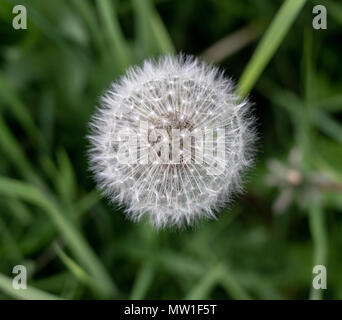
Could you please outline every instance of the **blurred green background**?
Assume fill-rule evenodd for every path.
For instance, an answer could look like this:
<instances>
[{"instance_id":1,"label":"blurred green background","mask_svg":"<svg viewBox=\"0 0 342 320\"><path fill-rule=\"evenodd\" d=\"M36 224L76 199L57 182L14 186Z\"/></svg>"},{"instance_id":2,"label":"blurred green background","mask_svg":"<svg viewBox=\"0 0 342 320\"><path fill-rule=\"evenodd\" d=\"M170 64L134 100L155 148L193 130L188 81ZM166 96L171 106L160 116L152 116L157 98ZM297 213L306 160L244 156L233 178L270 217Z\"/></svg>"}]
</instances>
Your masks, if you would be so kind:
<instances>
[{"instance_id":1,"label":"blurred green background","mask_svg":"<svg viewBox=\"0 0 342 320\"><path fill-rule=\"evenodd\" d=\"M339 1L267 0L25 0L19 1L1 0L0 7L0 298L47 299L51 298L84 299L303 299L309 298L342 299L342 66L342 5ZM247 175L245 193L221 213L217 221L206 221L183 231L155 231L145 222L137 224L127 221L121 209L112 206L97 193L87 165L87 142L88 122L104 89L121 75L129 65L140 63L143 59L170 52L193 54L222 67L237 81L239 94L249 95L254 104L260 138L256 165ZM317 4L325 4L328 12L328 30L312 29L312 7ZM28 272L28 290L15 290L12 286L12 270L15 265L25 265ZM313 266L321 263L327 267L327 290L312 290ZM14 4L26 5L28 18L26 30L14 30L12 26Z\"/></svg>"}]
</instances>

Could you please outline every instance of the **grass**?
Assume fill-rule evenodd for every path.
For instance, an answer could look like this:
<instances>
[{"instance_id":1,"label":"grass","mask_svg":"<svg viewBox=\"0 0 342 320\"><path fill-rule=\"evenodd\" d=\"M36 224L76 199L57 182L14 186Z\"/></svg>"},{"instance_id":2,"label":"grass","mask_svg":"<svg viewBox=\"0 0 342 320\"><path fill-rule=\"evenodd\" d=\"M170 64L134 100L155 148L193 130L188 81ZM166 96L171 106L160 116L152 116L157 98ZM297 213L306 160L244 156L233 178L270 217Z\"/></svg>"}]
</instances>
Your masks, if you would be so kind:
<instances>
[{"instance_id":1,"label":"grass","mask_svg":"<svg viewBox=\"0 0 342 320\"><path fill-rule=\"evenodd\" d=\"M237 91L242 96L248 95L260 76L263 70L267 65L281 43L292 24L307 0L285 0L266 32L255 51L254 55L250 60L240 79Z\"/></svg>"},{"instance_id":2,"label":"grass","mask_svg":"<svg viewBox=\"0 0 342 320\"><path fill-rule=\"evenodd\" d=\"M327 1L327 6L334 9L328 21L328 30L315 31L311 29L313 1L298 0L272 1L216 1L146 0L116 1L106 0L20 1L28 10L28 30L16 31L11 27L12 8L16 1L4 0L0 7L0 298L29 299L139 299L150 298L173 299L317 299L321 298L342 299L341 264L341 239L342 133L341 117L342 103L340 90L342 83L338 47L334 41L340 32L342 6L336 1ZM253 25L264 26L265 30L258 41L241 46L228 57L218 54L227 73L237 79L237 90L243 96L251 95L259 121L260 149L255 168L248 174L245 194L221 213L217 221L205 222L183 232L167 231L156 232L145 222L135 224L125 220L122 209L110 204L97 193L87 165L86 155L88 122L103 90L123 73L127 67L148 57L180 51L196 55L237 31ZM317 264L327 265L328 288L325 292L312 289L312 268ZM28 272L28 290L16 290L11 286L13 265L26 265ZM270 186L265 181L270 174L268 163L277 159L287 169L277 185ZM284 190L291 190L293 197L280 216L271 209ZM290 183L286 174L295 172L302 178L299 184ZM294 149L300 157L298 161L289 157Z\"/></svg>"}]
</instances>

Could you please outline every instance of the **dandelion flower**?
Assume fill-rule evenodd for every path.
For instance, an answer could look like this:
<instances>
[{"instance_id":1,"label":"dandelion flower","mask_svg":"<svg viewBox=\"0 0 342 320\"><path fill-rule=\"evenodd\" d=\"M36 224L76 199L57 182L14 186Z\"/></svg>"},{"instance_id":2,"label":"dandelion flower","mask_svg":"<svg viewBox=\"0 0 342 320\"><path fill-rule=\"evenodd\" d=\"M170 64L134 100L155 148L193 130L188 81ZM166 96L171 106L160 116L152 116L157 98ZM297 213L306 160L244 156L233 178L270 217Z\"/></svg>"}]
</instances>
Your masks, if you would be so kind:
<instances>
[{"instance_id":1,"label":"dandelion flower","mask_svg":"<svg viewBox=\"0 0 342 320\"><path fill-rule=\"evenodd\" d=\"M215 218L218 211L230 201L233 194L242 190L241 177L246 168L252 164L253 144L255 135L253 118L250 114L250 104L235 94L233 81L217 68L200 61L193 57L168 55L157 60L146 60L141 67L132 67L103 94L100 105L91 120L89 160L98 186L110 200L123 206L129 218L137 222L146 215L156 228L189 226L201 218Z\"/></svg>"}]
</instances>

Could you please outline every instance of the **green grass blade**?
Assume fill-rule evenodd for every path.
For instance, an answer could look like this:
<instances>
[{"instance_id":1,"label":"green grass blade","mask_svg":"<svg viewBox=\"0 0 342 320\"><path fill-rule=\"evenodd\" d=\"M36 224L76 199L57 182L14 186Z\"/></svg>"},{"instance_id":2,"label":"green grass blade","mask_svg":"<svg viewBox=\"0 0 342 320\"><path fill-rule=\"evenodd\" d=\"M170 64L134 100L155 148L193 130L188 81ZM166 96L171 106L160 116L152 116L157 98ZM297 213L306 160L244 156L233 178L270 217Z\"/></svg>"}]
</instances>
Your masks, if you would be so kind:
<instances>
[{"instance_id":1,"label":"green grass blade","mask_svg":"<svg viewBox=\"0 0 342 320\"><path fill-rule=\"evenodd\" d=\"M36 205L43 209L49 216L77 259L90 273L98 282L103 291L103 294L107 296L112 294L116 291L111 279L107 272L79 231L71 223L53 202L48 199L45 195L36 188L28 184L8 178L0 177L0 194L7 196L17 197Z\"/></svg>"},{"instance_id":2,"label":"green grass blade","mask_svg":"<svg viewBox=\"0 0 342 320\"><path fill-rule=\"evenodd\" d=\"M305 107L303 101L297 96L293 93L282 89L276 86L272 86L272 92L269 97L273 103L282 107L288 111L292 118L294 123L300 123L301 116L301 110ZM312 111L312 121L314 125L324 133L333 139L334 139L340 143L342 143L342 126L331 116L327 112L323 111L316 107ZM300 124L296 125L300 127Z\"/></svg>"},{"instance_id":3,"label":"green grass blade","mask_svg":"<svg viewBox=\"0 0 342 320\"><path fill-rule=\"evenodd\" d=\"M319 110L315 110L313 117L314 118L313 120L318 127L326 134L337 141L342 144L342 125L338 122L336 121L330 116L325 112Z\"/></svg>"},{"instance_id":4,"label":"green grass blade","mask_svg":"<svg viewBox=\"0 0 342 320\"><path fill-rule=\"evenodd\" d=\"M39 135L39 131L34 122L30 114L25 106L18 97L14 89L11 85L8 79L6 79L4 75L0 72L0 97L2 104L7 105L10 112L14 115L29 137L35 141ZM1 105L0 108L7 108Z\"/></svg>"},{"instance_id":5,"label":"green grass blade","mask_svg":"<svg viewBox=\"0 0 342 320\"><path fill-rule=\"evenodd\" d=\"M89 287L93 289L100 294L101 294L101 287L85 270L70 257L63 251L57 243L55 243L54 246L58 256L64 264L68 270L72 273L77 280Z\"/></svg>"},{"instance_id":6,"label":"green grass blade","mask_svg":"<svg viewBox=\"0 0 342 320\"><path fill-rule=\"evenodd\" d=\"M342 94L338 94L322 100L321 100L317 102L317 107L325 110L329 112L338 112L342 110Z\"/></svg>"},{"instance_id":7,"label":"green grass blade","mask_svg":"<svg viewBox=\"0 0 342 320\"><path fill-rule=\"evenodd\" d=\"M317 88L315 85L316 75L314 71L313 48L313 42L312 29L305 31L304 36L303 49L302 74L304 93L304 108L301 108L302 118L301 130L302 132L301 147L303 155L302 161L305 169L310 167L313 151L313 145L314 137L312 134L312 129L314 122L314 118L313 113L316 109L315 101L317 100L316 96ZM323 208L319 197L311 200L308 206L308 214L309 226L313 243L314 250L313 265L322 265L326 266L327 262L327 252L328 248L327 233ZM322 290L316 290L311 283L310 290L310 298L315 300L323 298L323 294Z\"/></svg>"},{"instance_id":8,"label":"green grass blade","mask_svg":"<svg viewBox=\"0 0 342 320\"><path fill-rule=\"evenodd\" d=\"M246 67L239 81L237 91L243 97L247 95L253 87L284 38L298 14L307 0L286 0L283 4L270 25L249 62Z\"/></svg>"},{"instance_id":9,"label":"green grass blade","mask_svg":"<svg viewBox=\"0 0 342 320\"><path fill-rule=\"evenodd\" d=\"M76 196L77 189L77 185L75 173L69 157L65 150L63 149L57 151L57 159L59 170L59 174L58 174L56 183L61 197L66 204L71 204Z\"/></svg>"},{"instance_id":10,"label":"green grass blade","mask_svg":"<svg viewBox=\"0 0 342 320\"><path fill-rule=\"evenodd\" d=\"M137 42L139 46L138 50L143 52L142 57L143 58L150 55L157 55L170 53L174 53L175 50L169 35L157 11L153 7L150 0L132 0L133 9L135 13L136 19L136 32Z\"/></svg>"},{"instance_id":11,"label":"green grass blade","mask_svg":"<svg viewBox=\"0 0 342 320\"><path fill-rule=\"evenodd\" d=\"M94 11L88 1L80 0L71 0L70 3L79 13L87 25L91 33L93 39L97 47L100 52L105 52L105 46L103 36Z\"/></svg>"},{"instance_id":12,"label":"green grass blade","mask_svg":"<svg viewBox=\"0 0 342 320\"><path fill-rule=\"evenodd\" d=\"M9 210L9 214L15 217L17 223L24 226L28 226L33 220L33 216L31 212L23 202L16 199L11 198L7 198L6 205Z\"/></svg>"},{"instance_id":13,"label":"green grass blade","mask_svg":"<svg viewBox=\"0 0 342 320\"><path fill-rule=\"evenodd\" d=\"M155 266L154 263L151 263L147 262L142 265L141 269L138 274L131 293L130 298L131 299L135 300L144 299L147 291L151 284L153 280L155 270Z\"/></svg>"},{"instance_id":14,"label":"green grass blade","mask_svg":"<svg viewBox=\"0 0 342 320\"><path fill-rule=\"evenodd\" d=\"M232 298L237 299L252 299L242 286L238 282L225 265L221 263L210 269L208 273L202 277L202 278L198 283L188 294L185 299L206 299L210 295L210 291L218 284L222 285L223 287Z\"/></svg>"},{"instance_id":15,"label":"green grass blade","mask_svg":"<svg viewBox=\"0 0 342 320\"><path fill-rule=\"evenodd\" d=\"M158 12L154 12L154 14L152 14L152 18L150 22L151 23L151 27L153 31L158 45L161 53L164 54L170 53L174 53L175 51L172 41L160 17L157 13Z\"/></svg>"},{"instance_id":16,"label":"green grass blade","mask_svg":"<svg viewBox=\"0 0 342 320\"><path fill-rule=\"evenodd\" d=\"M96 2L99 12L100 16L103 21L104 25L104 31L107 37L107 40L112 50L113 54L112 58L113 58L112 62L117 64L117 69L121 72L125 70L129 66L130 62L130 53L127 47L127 44L121 30L114 5L110 0L97 0Z\"/></svg>"},{"instance_id":17,"label":"green grass blade","mask_svg":"<svg viewBox=\"0 0 342 320\"><path fill-rule=\"evenodd\" d=\"M205 299L209 297L210 292L218 283L222 274L222 266L223 265L219 264L208 271L198 282L185 297L185 300L201 299Z\"/></svg>"},{"instance_id":18,"label":"green grass blade","mask_svg":"<svg viewBox=\"0 0 342 320\"><path fill-rule=\"evenodd\" d=\"M80 218L80 217L97 203L98 203L101 198L100 193L95 190L96 191L92 191L85 195L77 202L73 205L73 214L74 214L76 218Z\"/></svg>"},{"instance_id":19,"label":"green grass blade","mask_svg":"<svg viewBox=\"0 0 342 320\"><path fill-rule=\"evenodd\" d=\"M313 241L314 251L313 265L322 265L327 266L328 244L325 222L324 212L318 203L313 203L309 209L309 222L310 230L312 237ZM315 290L311 285L310 299L316 300L323 298L323 290Z\"/></svg>"},{"instance_id":20,"label":"green grass blade","mask_svg":"<svg viewBox=\"0 0 342 320\"><path fill-rule=\"evenodd\" d=\"M40 179L34 172L31 165L26 157L17 141L14 137L1 115L0 116L0 149L5 156L13 163L21 175L26 179L30 181L35 183L40 184Z\"/></svg>"},{"instance_id":21,"label":"green grass blade","mask_svg":"<svg viewBox=\"0 0 342 320\"><path fill-rule=\"evenodd\" d=\"M4 222L0 215L0 243L6 244L7 245L2 248L2 254L12 261L21 261L23 258L19 246L18 248L18 244L9 229Z\"/></svg>"},{"instance_id":22,"label":"green grass blade","mask_svg":"<svg viewBox=\"0 0 342 320\"><path fill-rule=\"evenodd\" d=\"M16 299L33 300L57 300L62 299L62 298L45 292L41 290L37 289L33 287L27 286L27 289L23 290L23 289L18 290L13 288L12 283L12 279L8 277L1 274L0 275L0 289L7 295L11 297Z\"/></svg>"},{"instance_id":23,"label":"green grass blade","mask_svg":"<svg viewBox=\"0 0 342 320\"><path fill-rule=\"evenodd\" d=\"M240 300L247 300L251 299L250 295L249 295L236 279L234 276L227 267L226 268L222 270L221 283L223 287L230 296L235 299Z\"/></svg>"}]
</instances>

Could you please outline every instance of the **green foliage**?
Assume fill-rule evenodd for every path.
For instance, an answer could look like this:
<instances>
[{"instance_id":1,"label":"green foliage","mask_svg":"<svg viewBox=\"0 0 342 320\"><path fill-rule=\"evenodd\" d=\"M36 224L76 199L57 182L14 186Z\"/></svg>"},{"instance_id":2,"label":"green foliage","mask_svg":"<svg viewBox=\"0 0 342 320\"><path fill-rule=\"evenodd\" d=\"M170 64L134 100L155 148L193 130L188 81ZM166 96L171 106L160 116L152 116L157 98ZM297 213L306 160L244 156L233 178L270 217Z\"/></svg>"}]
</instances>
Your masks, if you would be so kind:
<instances>
[{"instance_id":1,"label":"green foliage","mask_svg":"<svg viewBox=\"0 0 342 320\"><path fill-rule=\"evenodd\" d=\"M342 161L341 88L342 80L337 39L340 34L342 5L335 1L327 1L328 17L328 30L312 30L312 7L317 1L294 0L276 1L250 0L243 1L143 0L21 0L28 10L28 30L14 30L11 23L14 0L3 0L0 5L0 298L41 299L159 298L164 299L292 299L321 298L342 299L341 261ZM243 95L251 94L259 124L260 148L255 167L247 177L246 192L241 196L214 221L204 221L195 227L182 231L169 230L156 232L145 222L135 224L125 220L122 209L110 204L97 193L87 166L87 142L88 122L103 90L129 67L148 57L183 51L198 56L209 46L240 28L255 25L265 28L256 45L250 45L224 60L221 67L238 80L238 91ZM312 269L318 263L328 267L328 290L320 292L311 289ZM24 264L28 270L28 290L14 290L11 283L13 265ZM283 208L280 215L275 213L276 204ZM277 183L269 185L267 177ZM277 171L270 169L275 162Z\"/></svg>"}]
</instances>

